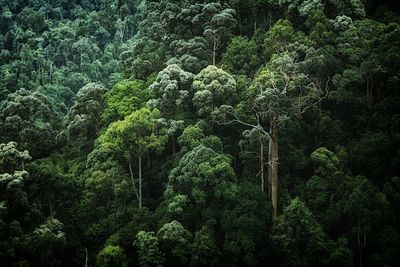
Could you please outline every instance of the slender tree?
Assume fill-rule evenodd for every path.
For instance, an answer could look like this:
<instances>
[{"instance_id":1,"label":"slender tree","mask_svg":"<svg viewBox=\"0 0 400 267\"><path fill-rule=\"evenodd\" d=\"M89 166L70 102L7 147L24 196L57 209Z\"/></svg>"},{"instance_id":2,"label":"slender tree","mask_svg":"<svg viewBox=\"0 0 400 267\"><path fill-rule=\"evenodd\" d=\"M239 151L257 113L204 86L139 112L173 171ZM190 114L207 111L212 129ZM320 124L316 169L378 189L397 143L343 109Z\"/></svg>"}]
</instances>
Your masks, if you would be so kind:
<instances>
[{"instance_id":1,"label":"slender tree","mask_svg":"<svg viewBox=\"0 0 400 267\"><path fill-rule=\"evenodd\" d=\"M118 121L111 124L100 138L99 141L101 146L107 150L121 153L124 157L128 164L131 181L135 195L138 201L139 208L142 208L142 189L143 185L142 176L142 158L152 150L157 151L162 150L166 141L166 136L161 133L157 127L156 119L158 119L160 115L159 110L153 110L151 111L146 108L143 108L134 112L121 121ZM137 189L133 171L133 164L132 162L135 157L137 161L138 175L138 189Z\"/></svg>"}]
</instances>

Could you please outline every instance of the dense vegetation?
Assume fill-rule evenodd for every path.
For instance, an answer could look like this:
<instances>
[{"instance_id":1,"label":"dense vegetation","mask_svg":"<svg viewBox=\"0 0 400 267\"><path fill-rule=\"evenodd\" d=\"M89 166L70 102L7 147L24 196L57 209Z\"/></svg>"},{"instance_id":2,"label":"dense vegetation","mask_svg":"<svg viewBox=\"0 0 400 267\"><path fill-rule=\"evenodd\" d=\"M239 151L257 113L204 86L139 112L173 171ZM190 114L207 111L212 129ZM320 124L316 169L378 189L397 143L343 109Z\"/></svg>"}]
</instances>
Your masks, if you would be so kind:
<instances>
[{"instance_id":1,"label":"dense vegetation","mask_svg":"<svg viewBox=\"0 0 400 267\"><path fill-rule=\"evenodd\" d=\"M389 1L359 0L156 0L11 0L0 1L0 266L350 266L397 266L400 261L400 37L400 6Z\"/></svg>"}]
</instances>

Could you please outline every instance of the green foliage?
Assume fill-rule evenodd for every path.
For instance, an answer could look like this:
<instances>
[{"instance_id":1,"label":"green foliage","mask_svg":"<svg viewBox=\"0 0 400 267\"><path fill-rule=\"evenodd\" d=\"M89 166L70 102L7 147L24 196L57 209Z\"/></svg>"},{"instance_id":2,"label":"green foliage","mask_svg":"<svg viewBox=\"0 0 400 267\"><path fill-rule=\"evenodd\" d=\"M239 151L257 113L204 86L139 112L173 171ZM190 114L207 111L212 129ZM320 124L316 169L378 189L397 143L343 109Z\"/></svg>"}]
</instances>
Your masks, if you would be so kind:
<instances>
[{"instance_id":1,"label":"green foliage","mask_svg":"<svg viewBox=\"0 0 400 267\"><path fill-rule=\"evenodd\" d=\"M162 247L164 247L164 250L169 257L173 256L177 261L174 265L180 265L184 266L187 264L190 253L191 233L182 226L179 222L174 220L174 221L165 224L161 227L157 233L158 238ZM171 262L171 259L168 260Z\"/></svg>"},{"instance_id":2,"label":"green foliage","mask_svg":"<svg viewBox=\"0 0 400 267\"><path fill-rule=\"evenodd\" d=\"M269 228L270 224L270 214L268 214L269 206L266 201L266 197L259 189L257 185L246 182L240 184L238 188L238 192L234 199L229 205L230 207L224 211L222 222L222 227L225 235L223 249L223 253L230 265L241 266L256 266L260 264L266 256L258 255L258 251L261 250L265 253L267 252L261 248L265 245L265 240L268 239L264 230Z\"/></svg>"},{"instance_id":3,"label":"green foliage","mask_svg":"<svg viewBox=\"0 0 400 267\"><path fill-rule=\"evenodd\" d=\"M251 96L255 98L254 106L258 107L264 119L268 118L274 120L280 125L297 116L300 116L319 102L325 92L317 83L309 79L306 73L303 72L301 62L296 62L296 54L291 54L285 51L285 53L273 56L265 68L260 71L253 81L249 90Z\"/></svg>"},{"instance_id":4,"label":"green foliage","mask_svg":"<svg viewBox=\"0 0 400 267\"><path fill-rule=\"evenodd\" d=\"M392 1L336 0L226 0L220 1L158 0L98 0L94 1L0 0L0 266L331 266L397 266L400 261L398 250L400 243L400 181L398 171L400 163L399 68L400 27L397 4Z\"/></svg>"},{"instance_id":5,"label":"green foliage","mask_svg":"<svg viewBox=\"0 0 400 267\"><path fill-rule=\"evenodd\" d=\"M97 266L102 267L114 267L120 266L122 267L127 266L127 262L126 257L122 248L118 246L116 246L108 245L100 251L96 258L97 258Z\"/></svg>"},{"instance_id":6,"label":"green foliage","mask_svg":"<svg viewBox=\"0 0 400 267\"><path fill-rule=\"evenodd\" d=\"M149 88L153 95L153 99L149 101L149 105L160 110L167 118L174 118L177 112L181 110L185 106L191 95L190 88L193 78L193 74L189 72L183 71L178 65L174 64L173 65L169 65L163 70L158 73L156 81Z\"/></svg>"},{"instance_id":7,"label":"green foliage","mask_svg":"<svg viewBox=\"0 0 400 267\"><path fill-rule=\"evenodd\" d=\"M204 138L205 136L203 131L200 127L189 125L191 126L186 127L183 132L182 134L178 139L179 144L183 147L187 147L188 149L192 149L200 144L201 142L200 140Z\"/></svg>"},{"instance_id":8,"label":"green foliage","mask_svg":"<svg viewBox=\"0 0 400 267\"><path fill-rule=\"evenodd\" d=\"M323 1L319 0L299 0L293 1L283 0L279 0L279 5L284 6L285 6L288 12L296 12L301 16L306 16L310 14L310 12L318 9L322 9L323 11L324 6Z\"/></svg>"},{"instance_id":9,"label":"green foliage","mask_svg":"<svg viewBox=\"0 0 400 267\"><path fill-rule=\"evenodd\" d=\"M236 82L232 76L223 70L211 65L202 70L199 74L194 77L193 85L192 85L194 93L193 102L194 105L197 109L197 113L202 117L206 117L211 114L214 109L225 103L229 104L233 104L237 98L237 91Z\"/></svg>"},{"instance_id":10,"label":"green foliage","mask_svg":"<svg viewBox=\"0 0 400 267\"><path fill-rule=\"evenodd\" d=\"M140 231L136 236L135 245L138 249L138 253L140 266L154 266L158 267L159 266L163 266L164 260L163 256L159 248L159 243L157 238L154 232L150 232Z\"/></svg>"},{"instance_id":11,"label":"green foliage","mask_svg":"<svg viewBox=\"0 0 400 267\"><path fill-rule=\"evenodd\" d=\"M129 78L145 80L150 74L155 73L162 69L164 60L164 54L165 52L163 46L156 42L145 37L134 41L132 45L129 48L129 50L123 52L120 57L122 62L122 67L125 78Z\"/></svg>"},{"instance_id":12,"label":"green foliage","mask_svg":"<svg viewBox=\"0 0 400 267\"><path fill-rule=\"evenodd\" d=\"M100 128L101 117L105 107L104 94L106 93L106 89L101 85L90 83L80 89L77 94L74 105L71 108L65 118L63 124L65 128L64 134L66 135L68 141L79 139L83 139L83 142L91 141L95 139L97 133Z\"/></svg>"},{"instance_id":13,"label":"green foliage","mask_svg":"<svg viewBox=\"0 0 400 267\"><path fill-rule=\"evenodd\" d=\"M37 253L43 263L44 262L50 261L55 257L54 253L60 253L65 245L66 241L65 233L63 231L63 224L56 219L51 218L35 229L29 239L29 245L32 249L33 253Z\"/></svg>"},{"instance_id":14,"label":"green foliage","mask_svg":"<svg viewBox=\"0 0 400 267\"><path fill-rule=\"evenodd\" d=\"M259 52L262 51L258 45L254 40L249 40L241 36L232 38L223 56L221 63L222 66L234 74L242 75L245 74L251 78L262 64L262 54Z\"/></svg>"},{"instance_id":15,"label":"green foliage","mask_svg":"<svg viewBox=\"0 0 400 267\"><path fill-rule=\"evenodd\" d=\"M168 60L167 64L177 64L183 69L192 73L197 74L205 67L209 64L208 56L210 52L209 49L208 44L206 39L202 37L195 37L189 40L180 39L172 41L169 49L173 51L174 57Z\"/></svg>"},{"instance_id":16,"label":"green foliage","mask_svg":"<svg viewBox=\"0 0 400 267\"><path fill-rule=\"evenodd\" d=\"M333 173L338 170L340 166L340 162L338 158L335 154L324 147L321 147L316 150L311 154L311 158L315 163L319 164L319 168L316 171L317 174L321 174L322 176L326 176Z\"/></svg>"},{"instance_id":17,"label":"green foliage","mask_svg":"<svg viewBox=\"0 0 400 267\"><path fill-rule=\"evenodd\" d=\"M131 81L125 80L118 83L105 95L106 107L102 115L104 123L107 124L117 120L121 120L135 111L140 109L145 106L146 101L149 99L149 93L147 89L147 85L143 82L139 80L135 80Z\"/></svg>"},{"instance_id":18,"label":"green foliage","mask_svg":"<svg viewBox=\"0 0 400 267\"><path fill-rule=\"evenodd\" d=\"M273 26L265 35L264 42L264 49L267 59L270 59L274 54L278 54L282 53L286 51L296 51L301 49L305 45L309 43L306 36L301 32L296 32L291 23L287 20L279 19Z\"/></svg>"},{"instance_id":19,"label":"green foliage","mask_svg":"<svg viewBox=\"0 0 400 267\"><path fill-rule=\"evenodd\" d=\"M213 234L208 227L204 226L200 230L196 231L192 246L192 257L191 266L214 266L218 265L218 261L216 257L218 254L218 252Z\"/></svg>"},{"instance_id":20,"label":"green foliage","mask_svg":"<svg viewBox=\"0 0 400 267\"><path fill-rule=\"evenodd\" d=\"M202 25L203 29L203 36L209 43L210 50L213 51L213 66L216 62L216 58L221 46L225 43L230 36L233 28L236 23L236 10L229 8L225 8L218 2L211 2L205 4L202 8L201 13L193 17L192 22L196 25Z\"/></svg>"},{"instance_id":21,"label":"green foliage","mask_svg":"<svg viewBox=\"0 0 400 267\"><path fill-rule=\"evenodd\" d=\"M236 176L230 164L230 159L226 156L218 153L211 149L200 144L185 154L179 161L177 165L171 172L169 176L165 196L169 203L173 203L177 201L177 197L186 199L179 207L183 210L177 213L170 209L165 216L175 219L186 218L188 229L197 225L214 225L220 220L221 212L225 207L225 203L230 201L237 194L237 187L235 184ZM168 204L172 206L177 204Z\"/></svg>"},{"instance_id":22,"label":"green foliage","mask_svg":"<svg viewBox=\"0 0 400 267\"><path fill-rule=\"evenodd\" d=\"M109 151L120 153L127 159L131 159L133 155L138 156L143 155L148 149L153 150L162 150L166 140L165 136L157 134L157 127L156 120L161 115L157 109L151 111L146 108L141 108L141 109L133 112L123 120L111 123L99 140L102 148Z\"/></svg>"},{"instance_id":23,"label":"green foliage","mask_svg":"<svg viewBox=\"0 0 400 267\"><path fill-rule=\"evenodd\" d=\"M19 145L25 149L29 149L33 157L43 156L54 148L57 131L59 127L59 118L52 105L46 96L35 92L31 92L24 89L21 89L16 92L8 95L7 99L0 103L0 121L1 141L6 142L13 141L19 143Z\"/></svg>"},{"instance_id":24,"label":"green foliage","mask_svg":"<svg viewBox=\"0 0 400 267\"><path fill-rule=\"evenodd\" d=\"M277 220L273 228L273 234L272 238L274 242L278 247L281 252L285 266L317 266L323 259L327 249L327 244L326 236L320 224L315 219L310 211L301 200L295 197L284 210L281 216Z\"/></svg>"}]
</instances>

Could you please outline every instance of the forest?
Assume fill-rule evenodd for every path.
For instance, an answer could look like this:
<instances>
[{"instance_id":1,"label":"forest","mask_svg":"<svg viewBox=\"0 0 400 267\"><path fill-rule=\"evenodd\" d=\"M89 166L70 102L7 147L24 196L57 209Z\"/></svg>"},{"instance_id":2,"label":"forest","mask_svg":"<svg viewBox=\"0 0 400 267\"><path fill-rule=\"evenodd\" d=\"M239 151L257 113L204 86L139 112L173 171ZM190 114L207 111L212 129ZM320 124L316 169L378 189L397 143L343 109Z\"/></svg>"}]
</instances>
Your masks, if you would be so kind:
<instances>
[{"instance_id":1,"label":"forest","mask_svg":"<svg viewBox=\"0 0 400 267\"><path fill-rule=\"evenodd\" d=\"M0 0L0 267L62 267L67 266L134 267L272 266L277 267L398 267L400 255L400 2L384 0L49 0Z\"/></svg>"}]
</instances>

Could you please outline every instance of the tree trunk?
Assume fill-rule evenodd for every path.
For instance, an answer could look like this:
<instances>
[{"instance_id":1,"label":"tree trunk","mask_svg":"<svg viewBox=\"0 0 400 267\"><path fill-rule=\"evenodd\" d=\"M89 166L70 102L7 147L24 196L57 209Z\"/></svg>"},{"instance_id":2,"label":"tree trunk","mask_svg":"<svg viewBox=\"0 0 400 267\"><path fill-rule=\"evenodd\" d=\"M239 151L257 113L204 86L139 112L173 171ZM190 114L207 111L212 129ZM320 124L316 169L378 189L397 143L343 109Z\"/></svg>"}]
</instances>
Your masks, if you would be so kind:
<instances>
[{"instance_id":1,"label":"tree trunk","mask_svg":"<svg viewBox=\"0 0 400 267\"><path fill-rule=\"evenodd\" d=\"M138 161L139 167L138 165L139 173L139 209L143 208L142 207L142 165L141 167L142 163L142 157L140 156L138 157Z\"/></svg>"},{"instance_id":2,"label":"tree trunk","mask_svg":"<svg viewBox=\"0 0 400 267\"><path fill-rule=\"evenodd\" d=\"M372 75L368 74L367 74L366 78L365 76L367 91L367 104L369 109L371 109L373 104L373 79Z\"/></svg>"},{"instance_id":3,"label":"tree trunk","mask_svg":"<svg viewBox=\"0 0 400 267\"><path fill-rule=\"evenodd\" d=\"M150 169L151 165L151 157L149 149L148 148L146 154L147 152L147 169Z\"/></svg>"},{"instance_id":4,"label":"tree trunk","mask_svg":"<svg viewBox=\"0 0 400 267\"><path fill-rule=\"evenodd\" d=\"M88 267L88 251L86 247L85 250L85 267Z\"/></svg>"},{"instance_id":5,"label":"tree trunk","mask_svg":"<svg viewBox=\"0 0 400 267\"><path fill-rule=\"evenodd\" d=\"M130 175L131 181L134 191L136 197L139 203L139 208L140 206L140 200L138 192L136 188L136 184L134 180L131 161L130 159L128 160Z\"/></svg>"},{"instance_id":6,"label":"tree trunk","mask_svg":"<svg viewBox=\"0 0 400 267\"><path fill-rule=\"evenodd\" d=\"M239 35L242 35L242 21L240 13L239 3L238 5L237 3L236 10L238 21Z\"/></svg>"},{"instance_id":7,"label":"tree trunk","mask_svg":"<svg viewBox=\"0 0 400 267\"><path fill-rule=\"evenodd\" d=\"M175 142L175 138L173 134L172 136L172 148L173 156L175 156L176 152Z\"/></svg>"},{"instance_id":8,"label":"tree trunk","mask_svg":"<svg viewBox=\"0 0 400 267\"><path fill-rule=\"evenodd\" d=\"M52 203L49 195L47 195L48 202L50 215L49 214L50 218L52 216L54 212Z\"/></svg>"},{"instance_id":9,"label":"tree trunk","mask_svg":"<svg viewBox=\"0 0 400 267\"><path fill-rule=\"evenodd\" d=\"M278 137L279 133L278 132L278 128L275 121L272 121L270 127L269 149L268 166L269 169L268 172L271 191L271 199L273 211L273 217L274 219L277 215L278 192Z\"/></svg>"},{"instance_id":10,"label":"tree trunk","mask_svg":"<svg viewBox=\"0 0 400 267\"><path fill-rule=\"evenodd\" d=\"M357 237L359 253L359 267L362 267L363 265L363 252L366 245L367 239L365 231L362 236L361 232L361 228L360 219L358 215L358 222L357 233Z\"/></svg>"},{"instance_id":11,"label":"tree trunk","mask_svg":"<svg viewBox=\"0 0 400 267\"><path fill-rule=\"evenodd\" d=\"M212 58L213 62L214 67L216 64L216 55L217 45L217 41L218 40L214 39L213 46L213 56L212 54L213 60Z\"/></svg>"},{"instance_id":12,"label":"tree trunk","mask_svg":"<svg viewBox=\"0 0 400 267\"><path fill-rule=\"evenodd\" d=\"M259 154L260 166L260 183L261 191L264 192L264 187L265 189L264 183L265 179L264 178L264 145L262 141L260 141L260 150Z\"/></svg>"}]
</instances>

